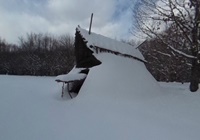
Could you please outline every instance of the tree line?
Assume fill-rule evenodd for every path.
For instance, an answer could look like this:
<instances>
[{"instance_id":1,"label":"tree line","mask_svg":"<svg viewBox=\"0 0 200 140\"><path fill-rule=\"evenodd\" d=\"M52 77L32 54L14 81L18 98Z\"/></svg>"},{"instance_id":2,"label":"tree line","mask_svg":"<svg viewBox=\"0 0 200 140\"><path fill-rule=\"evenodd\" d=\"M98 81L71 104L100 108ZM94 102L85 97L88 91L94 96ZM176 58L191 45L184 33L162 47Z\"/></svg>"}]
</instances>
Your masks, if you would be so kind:
<instances>
[{"instance_id":1,"label":"tree line","mask_svg":"<svg viewBox=\"0 0 200 140\"><path fill-rule=\"evenodd\" d=\"M55 75L63 74L69 72L72 68L74 64L74 42L73 38L69 35L62 35L58 37L55 37L49 34L40 34L31 33L26 35L26 37L19 37L19 43L18 45L14 44L10 44L8 43L4 40L0 38L0 74L21 75L47 76L57 76Z\"/></svg>"},{"instance_id":2,"label":"tree line","mask_svg":"<svg viewBox=\"0 0 200 140\"><path fill-rule=\"evenodd\" d=\"M152 40L149 42L152 46L150 51L148 51L152 53L163 54L163 59L166 60L162 62L163 67L163 71L157 70L160 73L165 71L168 69L172 74L174 70L175 67L177 76L177 74L181 76L189 75L190 86L190 90L194 92L198 90L199 86L200 78L200 1L198 0L145 0L140 0L140 6L136 7L133 11L134 17L136 21L133 26L134 31L140 32L141 34L146 36L147 40ZM173 69L165 68L169 63L176 65ZM162 58L156 58L160 60L157 61L155 57L152 61L155 61L154 64L158 61L162 61ZM176 63L176 58L181 63ZM154 54L151 56L151 60L153 56L154 58Z\"/></svg>"},{"instance_id":3,"label":"tree line","mask_svg":"<svg viewBox=\"0 0 200 140\"><path fill-rule=\"evenodd\" d=\"M149 71L154 77L157 81L172 82L179 82L183 83L186 82L190 82L191 74L191 66L192 66L190 58L184 57L173 52L168 46L159 41L157 38L153 39L147 40L140 45L138 49L139 49L147 61L146 66Z\"/></svg>"}]
</instances>

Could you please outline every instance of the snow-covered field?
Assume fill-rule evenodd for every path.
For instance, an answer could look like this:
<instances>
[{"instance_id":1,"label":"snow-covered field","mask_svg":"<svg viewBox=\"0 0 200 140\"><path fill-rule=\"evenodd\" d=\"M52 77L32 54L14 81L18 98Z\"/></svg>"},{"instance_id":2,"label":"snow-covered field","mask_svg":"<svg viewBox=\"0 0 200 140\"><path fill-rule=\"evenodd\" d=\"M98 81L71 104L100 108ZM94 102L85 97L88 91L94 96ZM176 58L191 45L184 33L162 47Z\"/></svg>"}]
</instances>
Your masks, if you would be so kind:
<instances>
[{"instance_id":1,"label":"snow-covered field","mask_svg":"<svg viewBox=\"0 0 200 140\"><path fill-rule=\"evenodd\" d=\"M147 71L142 63L127 58L123 58L112 55L104 54L96 57L104 62L102 65L92 68L78 96L70 101L66 93L65 98L61 98L61 85L55 82L55 77L12 76L4 75L0 75L0 140L200 140L200 93L190 93L188 90L188 84L170 83L157 83Z\"/></svg>"}]
</instances>

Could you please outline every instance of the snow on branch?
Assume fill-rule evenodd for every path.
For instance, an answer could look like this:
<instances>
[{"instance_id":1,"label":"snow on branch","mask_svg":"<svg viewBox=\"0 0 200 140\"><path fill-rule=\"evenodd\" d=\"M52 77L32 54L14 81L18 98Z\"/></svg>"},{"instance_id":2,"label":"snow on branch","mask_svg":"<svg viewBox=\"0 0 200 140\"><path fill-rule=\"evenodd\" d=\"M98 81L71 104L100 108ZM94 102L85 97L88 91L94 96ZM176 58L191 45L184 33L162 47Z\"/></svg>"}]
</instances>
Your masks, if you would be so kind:
<instances>
[{"instance_id":1,"label":"snow on branch","mask_svg":"<svg viewBox=\"0 0 200 140\"><path fill-rule=\"evenodd\" d=\"M171 55L166 53L164 53L160 51L156 51L156 52L166 56L171 57Z\"/></svg>"},{"instance_id":2,"label":"snow on branch","mask_svg":"<svg viewBox=\"0 0 200 140\"><path fill-rule=\"evenodd\" d=\"M170 45L167 46L175 52L178 53L178 54L191 59L197 59L197 57L187 54L181 51L176 49Z\"/></svg>"}]
</instances>

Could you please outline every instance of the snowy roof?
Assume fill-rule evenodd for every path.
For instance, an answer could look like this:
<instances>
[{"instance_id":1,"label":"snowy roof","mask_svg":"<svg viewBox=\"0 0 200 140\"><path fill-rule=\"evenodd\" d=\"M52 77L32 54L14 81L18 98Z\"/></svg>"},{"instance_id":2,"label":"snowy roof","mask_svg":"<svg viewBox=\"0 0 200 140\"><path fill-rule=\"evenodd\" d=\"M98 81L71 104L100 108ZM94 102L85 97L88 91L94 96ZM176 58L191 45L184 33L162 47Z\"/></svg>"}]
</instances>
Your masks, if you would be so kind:
<instances>
[{"instance_id":1,"label":"snowy roof","mask_svg":"<svg viewBox=\"0 0 200 140\"><path fill-rule=\"evenodd\" d=\"M58 75L55 79L55 81L62 82L68 82L80 80L84 79L86 76L87 75L79 72L82 72L80 71L84 69L80 68L76 68L74 67L68 74L60 75Z\"/></svg>"},{"instance_id":2,"label":"snowy roof","mask_svg":"<svg viewBox=\"0 0 200 140\"><path fill-rule=\"evenodd\" d=\"M82 36L87 42L88 49L91 46L97 46L97 47L105 49L114 51L119 53L122 54L133 56L138 58L142 60L144 60L144 58L138 49L135 49L137 48L126 43L121 42L107 37L103 36L102 35L91 32L91 34L89 34L87 30L80 28L82 27L77 27L77 31L79 31Z\"/></svg>"}]
</instances>

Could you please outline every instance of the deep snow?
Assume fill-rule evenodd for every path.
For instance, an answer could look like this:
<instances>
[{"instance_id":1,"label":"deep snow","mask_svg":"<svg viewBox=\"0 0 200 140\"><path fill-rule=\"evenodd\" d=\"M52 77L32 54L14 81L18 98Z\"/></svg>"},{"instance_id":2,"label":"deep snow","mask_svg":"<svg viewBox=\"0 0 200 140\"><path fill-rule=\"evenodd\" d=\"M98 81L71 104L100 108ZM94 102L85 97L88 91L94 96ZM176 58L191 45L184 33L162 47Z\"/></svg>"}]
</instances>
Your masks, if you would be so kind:
<instances>
[{"instance_id":1,"label":"deep snow","mask_svg":"<svg viewBox=\"0 0 200 140\"><path fill-rule=\"evenodd\" d=\"M67 93L64 98L60 98L62 85L55 82L55 77L10 76L4 75L0 76L0 140L199 140L200 136L200 93L189 93L187 84L169 83L171 84L162 83L158 84L148 72L142 63L134 60L109 54L101 54L96 57L104 63L91 69L79 94L76 98L69 100Z\"/></svg>"}]
</instances>

